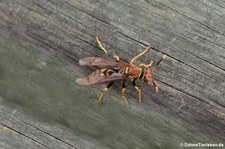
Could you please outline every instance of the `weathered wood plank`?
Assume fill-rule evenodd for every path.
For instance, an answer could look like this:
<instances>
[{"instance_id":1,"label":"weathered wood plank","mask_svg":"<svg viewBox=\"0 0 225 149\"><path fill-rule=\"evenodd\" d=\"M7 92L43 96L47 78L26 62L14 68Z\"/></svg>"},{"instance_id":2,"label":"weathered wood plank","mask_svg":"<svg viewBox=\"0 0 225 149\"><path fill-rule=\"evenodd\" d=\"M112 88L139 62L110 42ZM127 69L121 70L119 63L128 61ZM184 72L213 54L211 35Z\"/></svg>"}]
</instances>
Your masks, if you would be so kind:
<instances>
[{"instance_id":1,"label":"weathered wood plank","mask_svg":"<svg viewBox=\"0 0 225 149\"><path fill-rule=\"evenodd\" d=\"M79 147L86 148L130 148L134 147L145 148L179 148L179 142L224 142L225 134L225 77L225 49L224 40L225 36L224 23L225 4L221 1L185 1L175 0L171 1L165 0L155 1L145 0L135 1L129 0L103 1L81 0L42 0L38 1L20 0L2 0L0 6L0 96L7 103L1 107L3 111L12 104L18 105L30 115L39 116L43 119L38 119L37 125L23 117L24 113L18 114L20 118L19 123L24 127L29 127L30 132L25 131L26 135L38 141L42 147L55 148ZM170 57L160 65L154 76L161 89L159 93L155 93L151 87L142 85L144 102L140 104L136 102L137 95L132 92L132 87L128 86L127 95L133 109L125 109L122 101L118 100L117 89L113 88L104 101L104 105L97 105L96 98L100 88L85 87L75 84L75 79L91 71L93 69L78 66L78 59L88 56L98 56L104 53L97 47L94 37L99 35L103 43L112 53L116 53L127 61L149 44L154 49L137 61L148 62L152 60L157 61L162 52ZM53 124L60 128L59 124L69 132L69 145L63 142L65 138L57 133L57 129L51 131L51 126L46 128L42 120L47 118ZM10 118L15 125L11 126L7 121L2 121L2 127L11 128L20 132L16 124L18 122L10 112L6 112L5 120ZM75 139L74 143L72 137L82 138L82 140ZM16 145L5 140L7 145ZM18 137L19 144L23 145ZM12 137L17 138L18 133ZM47 133L41 134L42 130ZM30 145L34 143L25 142ZM6 134L10 136L11 132Z\"/></svg>"},{"instance_id":2,"label":"weathered wood plank","mask_svg":"<svg viewBox=\"0 0 225 149\"><path fill-rule=\"evenodd\" d=\"M0 146L5 145L5 148L96 148L93 143L87 141L79 137L72 135L69 131L65 131L62 126L50 120L44 119L37 115L35 119L32 118L32 115L27 114L27 112L20 109L14 104L5 102L3 99L0 99L1 107L2 110L0 111L1 117L1 128L2 132L0 137L2 144L1 142Z\"/></svg>"}]
</instances>

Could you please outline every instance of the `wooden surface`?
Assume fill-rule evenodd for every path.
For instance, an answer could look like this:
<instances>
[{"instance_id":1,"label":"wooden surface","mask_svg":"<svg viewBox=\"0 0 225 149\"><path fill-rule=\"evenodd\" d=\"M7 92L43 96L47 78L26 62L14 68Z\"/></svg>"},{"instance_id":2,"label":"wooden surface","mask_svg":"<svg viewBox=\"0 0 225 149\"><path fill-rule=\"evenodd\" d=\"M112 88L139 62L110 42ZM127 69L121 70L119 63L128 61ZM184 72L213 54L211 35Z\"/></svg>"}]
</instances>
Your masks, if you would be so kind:
<instances>
[{"instance_id":1,"label":"wooden surface","mask_svg":"<svg viewBox=\"0 0 225 149\"><path fill-rule=\"evenodd\" d=\"M141 0L137 1L127 0L44 0L0 0L0 7L0 133L0 148L97 148L147 148L161 148L170 149L181 148L180 143L225 143L225 27L225 5L224 1L202 0L197 1L177 0ZM132 109L127 109L118 93L122 83L115 85L105 97L103 105L96 102L102 86L94 87L81 86L75 83L76 79L84 76L91 72L94 68L82 67L78 66L78 59L90 56L104 56L103 52L98 48L94 38L98 34L105 47L109 49L111 53L120 55L122 59L129 60L149 44L154 49L139 59L137 63L143 62L147 63L151 60L157 61L163 53L168 55L168 59L162 62L156 71L154 77L160 88L160 92L156 94L152 85L138 84L143 92L144 103L137 103L137 96L133 90L132 85L128 85L126 95L130 102Z\"/></svg>"}]
</instances>

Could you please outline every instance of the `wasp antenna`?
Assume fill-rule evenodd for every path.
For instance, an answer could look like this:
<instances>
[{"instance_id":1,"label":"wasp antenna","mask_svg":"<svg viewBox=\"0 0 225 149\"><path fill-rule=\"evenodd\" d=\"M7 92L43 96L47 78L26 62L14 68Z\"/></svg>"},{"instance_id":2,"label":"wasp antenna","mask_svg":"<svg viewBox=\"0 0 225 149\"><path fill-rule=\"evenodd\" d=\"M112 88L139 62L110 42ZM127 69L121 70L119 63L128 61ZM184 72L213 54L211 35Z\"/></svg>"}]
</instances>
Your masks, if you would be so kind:
<instances>
[{"instance_id":1,"label":"wasp antenna","mask_svg":"<svg viewBox=\"0 0 225 149\"><path fill-rule=\"evenodd\" d=\"M163 59L166 59L167 57L168 56L165 55L161 56L161 58L157 63L156 65L159 65Z\"/></svg>"},{"instance_id":2,"label":"wasp antenna","mask_svg":"<svg viewBox=\"0 0 225 149\"><path fill-rule=\"evenodd\" d=\"M165 59L169 56L165 55L164 55L160 58Z\"/></svg>"}]
</instances>

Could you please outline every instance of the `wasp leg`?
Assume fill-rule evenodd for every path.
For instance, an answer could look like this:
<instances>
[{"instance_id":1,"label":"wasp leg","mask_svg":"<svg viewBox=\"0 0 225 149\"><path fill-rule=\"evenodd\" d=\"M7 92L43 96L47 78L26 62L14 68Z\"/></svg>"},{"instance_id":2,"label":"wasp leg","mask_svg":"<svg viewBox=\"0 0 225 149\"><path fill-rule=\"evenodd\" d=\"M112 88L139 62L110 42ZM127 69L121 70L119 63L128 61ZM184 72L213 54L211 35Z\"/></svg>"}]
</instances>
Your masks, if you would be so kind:
<instances>
[{"instance_id":1,"label":"wasp leg","mask_svg":"<svg viewBox=\"0 0 225 149\"><path fill-rule=\"evenodd\" d=\"M103 88L101 93L98 99L99 104L102 100L105 92L109 90L108 89L115 83L113 82L112 82L109 84L104 88Z\"/></svg>"},{"instance_id":2,"label":"wasp leg","mask_svg":"<svg viewBox=\"0 0 225 149\"><path fill-rule=\"evenodd\" d=\"M143 101L142 100L141 91L137 85L136 85L135 81L133 81L133 85L137 93L139 98L139 102Z\"/></svg>"},{"instance_id":3,"label":"wasp leg","mask_svg":"<svg viewBox=\"0 0 225 149\"><path fill-rule=\"evenodd\" d=\"M155 90L157 93L159 89L157 84L155 84L157 83L153 81L153 85L155 86Z\"/></svg>"},{"instance_id":4,"label":"wasp leg","mask_svg":"<svg viewBox=\"0 0 225 149\"><path fill-rule=\"evenodd\" d=\"M125 103L127 108L129 108L129 103L125 96L124 95L126 88L125 89L126 86L125 85L126 81L124 81L122 87L121 91L121 95Z\"/></svg>"},{"instance_id":5,"label":"wasp leg","mask_svg":"<svg viewBox=\"0 0 225 149\"><path fill-rule=\"evenodd\" d=\"M150 67L153 63L153 61L149 61L151 62L148 64L146 64L142 63L138 65L139 68L143 67L142 66L146 68Z\"/></svg>"},{"instance_id":6,"label":"wasp leg","mask_svg":"<svg viewBox=\"0 0 225 149\"><path fill-rule=\"evenodd\" d=\"M130 62L130 64L134 64L132 63L141 56L145 54L150 48L151 47L147 47L143 50L145 51L143 51L139 54L133 58L132 59Z\"/></svg>"},{"instance_id":7,"label":"wasp leg","mask_svg":"<svg viewBox=\"0 0 225 149\"><path fill-rule=\"evenodd\" d=\"M114 55L113 57L117 63L118 62L120 61L120 57L118 55Z\"/></svg>"},{"instance_id":8,"label":"wasp leg","mask_svg":"<svg viewBox=\"0 0 225 149\"><path fill-rule=\"evenodd\" d=\"M108 52L103 46L100 41L98 36L96 36L96 40L100 48L104 51L107 56Z\"/></svg>"},{"instance_id":9,"label":"wasp leg","mask_svg":"<svg viewBox=\"0 0 225 149\"><path fill-rule=\"evenodd\" d=\"M104 51L106 55L108 54L108 50L106 50L100 41L98 36L96 36L96 40L100 48ZM120 61L120 57L116 55L113 56L113 58L117 61L115 62L119 62Z\"/></svg>"}]
</instances>

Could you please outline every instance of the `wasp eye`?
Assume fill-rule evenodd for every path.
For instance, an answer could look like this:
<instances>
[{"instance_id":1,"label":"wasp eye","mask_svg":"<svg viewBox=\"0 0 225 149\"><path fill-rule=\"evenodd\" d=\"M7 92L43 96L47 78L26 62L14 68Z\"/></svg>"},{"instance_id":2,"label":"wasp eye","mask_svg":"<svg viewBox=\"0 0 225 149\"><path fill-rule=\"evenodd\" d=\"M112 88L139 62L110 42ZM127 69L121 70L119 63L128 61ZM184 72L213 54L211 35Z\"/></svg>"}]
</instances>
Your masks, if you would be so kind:
<instances>
[{"instance_id":1,"label":"wasp eye","mask_svg":"<svg viewBox=\"0 0 225 149\"><path fill-rule=\"evenodd\" d=\"M145 75L144 80L146 83L147 81L147 79Z\"/></svg>"},{"instance_id":2,"label":"wasp eye","mask_svg":"<svg viewBox=\"0 0 225 149\"><path fill-rule=\"evenodd\" d=\"M144 78L144 82L148 82L148 79L145 75Z\"/></svg>"}]
</instances>

